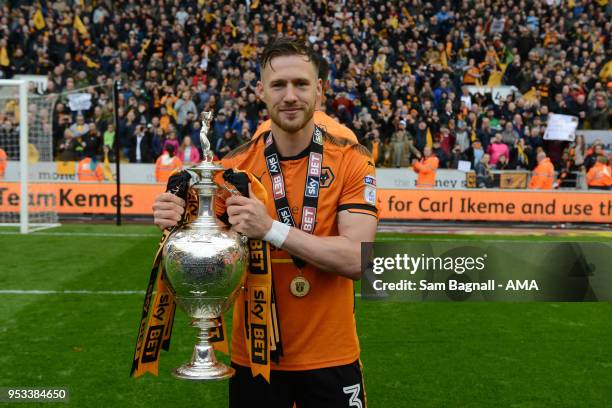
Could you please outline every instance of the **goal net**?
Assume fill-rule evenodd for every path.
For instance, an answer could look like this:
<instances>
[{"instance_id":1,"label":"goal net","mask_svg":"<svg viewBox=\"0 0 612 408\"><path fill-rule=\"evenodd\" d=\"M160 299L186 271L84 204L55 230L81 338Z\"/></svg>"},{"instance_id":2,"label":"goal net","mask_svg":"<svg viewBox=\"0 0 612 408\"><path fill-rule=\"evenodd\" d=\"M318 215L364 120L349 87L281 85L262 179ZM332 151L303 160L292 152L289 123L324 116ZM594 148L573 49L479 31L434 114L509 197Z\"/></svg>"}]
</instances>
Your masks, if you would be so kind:
<instances>
[{"instance_id":1,"label":"goal net","mask_svg":"<svg viewBox=\"0 0 612 408\"><path fill-rule=\"evenodd\" d=\"M18 226L21 233L26 233L59 225L57 209L57 196L51 183L39 180L37 168L53 165L53 109L56 97L52 95L39 95L33 92L34 88L28 80L0 80L0 226Z\"/></svg>"}]
</instances>

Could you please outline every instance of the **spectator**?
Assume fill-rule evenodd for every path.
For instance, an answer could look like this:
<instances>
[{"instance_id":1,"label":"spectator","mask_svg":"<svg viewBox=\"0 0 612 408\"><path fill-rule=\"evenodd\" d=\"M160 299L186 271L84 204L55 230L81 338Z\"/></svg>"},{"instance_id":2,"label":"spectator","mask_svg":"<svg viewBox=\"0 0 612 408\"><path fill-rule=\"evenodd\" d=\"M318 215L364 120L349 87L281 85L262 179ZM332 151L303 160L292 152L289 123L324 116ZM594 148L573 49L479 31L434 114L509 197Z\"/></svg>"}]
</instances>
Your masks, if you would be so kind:
<instances>
[{"instance_id":1,"label":"spectator","mask_svg":"<svg viewBox=\"0 0 612 408\"><path fill-rule=\"evenodd\" d=\"M216 155L219 159L223 158L226 154L240 145L241 143L236 134L231 130L226 130L224 136L220 139L218 141L214 151Z\"/></svg>"},{"instance_id":2,"label":"spectator","mask_svg":"<svg viewBox=\"0 0 612 408\"><path fill-rule=\"evenodd\" d=\"M109 149L110 150L112 150L114 146L115 134L115 129L113 124L108 124L103 136L103 145Z\"/></svg>"},{"instance_id":3,"label":"spectator","mask_svg":"<svg viewBox=\"0 0 612 408\"><path fill-rule=\"evenodd\" d=\"M183 163L186 166L194 165L200 162L200 154L197 148L191 144L191 136L185 136L181 145L178 152L177 156Z\"/></svg>"},{"instance_id":4,"label":"spectator","mask_svg":"<svg viewBox=\"0 0 612 408\"><path fill-rule=\"evenodd\" d=\"M479 188L489 188L493 187L494 179L492 171L489 164L490 158L490 154L483 154L481 158L477 163L475 167L476 177L476 186Z\"/></svg>"},{"instance_id":5,"label":"spectator","mask_svg":"<svg viewBox=\"0 0 612 408\"><path fill-rule=\"evenodd\" d=\"M438 169L439 161L438 157L432 153L432 149L426 146L424 150L424 156L421 160L413 159L413 170L418 173L416 187L423 188L431 188L435 187L435 181L437 169Z\"/></svg>"},{"instance_id":6,"label":"spectator","mask_svg":"<svg viewBox=\"0 0 612 408\"><path fill-rule=\"evenodd\" d=\"M116 131L124 156L129 157L129 145L136 128L157 115L162 132L154 132L162 144L173 129L180 140L189 134L195 147L199 144L195 134L198 112L204 109L224 112L224 121L218 116L211 134L213 147L232 126L240 137L246 124L235 122L244 110L251 131L267 118L267 113L255 94L258 50L275 36L297 36L310 39L331 67L321 108L348 125L380 132L380 164L394 166L396 161L384 159L400 119L406 122L406 131L414 136L416 149L421 153L427 144L427 128L435 138L443 126L472 159L477 139L486 153L494 131L500 131L510 150L509 164L533 167L535 161L520 162L545 144L540 140L549 112L578 115L580 128L610 129L610 88L604 67L609 58L609 11L598 2L577 2L574 6L541 0L528 1L529 11L524 13L522 4L493 0L484 5L478 2L358 2L354 0L306 3L280 9L272 16L270 2L249 2L250 8L236 0L184 6L167 4L156 14L149 13L149 2L115 2L113 9L85 6L78 9L88 37L63 24L64 12L54 12L57 2L49 2L45 28L36 29L27 24L36 8L8 5L1 13L8 61L0 69L8 77L18 73L48 75L49 93L71 90L88 85L100 86L83 90L92 94L93 109L81 112L85 117L83 123L95 122L100 132L112 117L108 86L115 78L124 81L118 100L118 125ZM53 116L54 147L59 148L65 127L75 125L62 96ZM491 94L478 93L463 84L514 85L522 93L495 100ZM550 158L560 158L565 145L546 144L545 149ZM518 139L527 138L523 147L509 140L508 121ZM352 11L339 20L336 16L337 5ZM3 144L9 157L16 157L15 144ZM440 140L447 157L454 144ZM14 130L19 122L12 117Z\"/></svg>"},{"instance_id":7,"label":"spectator","mask_svg":"<svg viewBox=\"0 0 612 408\"><path fill-rule=\"evenodd\" d=\"M612 115L612 109L609 105L607 98L603 93L597 93L594 98L594 105L590 111L588 118L590 125L591 129L605 130L610 129L612 122L611 123Z\"/></svg>"},{"instance_id":8,"label":"spectator","mask_svg":"<svg viewBox=\"0 0 612 408\"><path fill-rule=\"evenodd\" d=\"M559 165L556 169L559 173L555 186L555 188L577 188L577 174L578 168L575 163L571 155L569 150L565 150L562 156L562 160Z\"/></svg>"},{"instance_id":9,"label":"spectator","mask_svg":"<svg viewBox=\"0 0 612 408\"><path fill-rule=\"evenodd\" d=\"M393 155L393 164L396 168L400 168L403 160L407 145L408 140L408 136L406 130L406 122L402 120L399 123L399 128L393 135L391 141L392 141Z\"/></svg>"},{"instance_id":10,"label":"spectator","mask_svg":"<svg viewBox=\"0 0 612 408\"><path fill-rule=\"evenodd\" d=\"M487 151L490 157L490 161L489 162L491 166L496 166L498 160L500 156L505 155L503 156L509 157L509 149L507 145L502 142L502 135L498 133L494 137Z\"/></svg>"},{"instance_id":11,"label":"spectator","mask_svg":"<svg viewBox=\"0 0 612 408\"><path fill-rule=\"evenodd\" d=\"M85 135L89 132L89 126L85 123L85 119L83 115L82 114L78 114L77 116L76 123L70 126L70 130L73 137L77 138L81 137Z\"/></svg>"},{"instance_id":12,"label":"spectator","mask_svg":"<svg viewBox=\"0 0 612 408\"><path fill-rule=\"evenodd\" d=\"M147 134L143 125L138 125L136 129L135 134L130 138L129 151L129 161L132 163L153 163L153 158L151 148L150 140L147 136Z\"/></svg>"},{"instance_id":13,"label":"spectator","mask_svg":"<svg viewBox=\"0 0 612 408\"><path fill-rule=\"evenodd\" d=\"M230 124L228 119L224 110L220 110L215 118L213 127L212 138L210 138L211 146L216 146L219 141L221 141L226 133L230 128Z\"/></svg>"},{"instance_id":14,"label":"spectator","mask_svg":"<svg viewBox=\"0 0 612 408\"><path fill-rule=\"evenodd\" d=\"M503 155L500 155L495 167L496 170L510 170L512 169L510 165L506 156L502 154Z\"/></svg>"},{"instance_id":15,"label":"spectator","mask_svg":"<svg viewBox=\"0 0 612 408\"><path fill-rule=\"evenodd\" d=\"M573 145L570 150L570 156L571 156L575 166L579 168L583 166L585 160L586 150L586 145L583 134L578 134Z\"/></svg>"},{"instance_id":16,"label":"spectator","mask_svg":"<svg viewBox=\"0 0 612 408\"><path fill-rule=\"evenodd\" d=\"M83 137L83 141L84 145L83 150L83 156L96 159L101 143L99 132L97 131L95 123L90 123L88 126L89 130Z\"/></svg>"},{"instance_id":17,"label":"spectator","mask_svg":"<svg viewBox=\"0 0 612 408\"><path fill-rule=\"evenodd\" d=\"M178 141L177 138L176 133L174 130L170 130L170 131L167 138L164 142L162 148L163 152L167 150L169 145L171 145L174 147L173 151L176 152L178 151L180 146Z\"/></svg>"},{"instance_id":18,"label":"spectator","mask_svg":"<svg viewBox=\"0 0 612 408\"><path fill-rule=\"evenodd\" d=\"M599 157L604 155L603 147L600 140L596 140L593 144L591 148L588 152L586 157L584 160L584 166L587 171L596 164Z\"/></svg>"},{"instance_id":19,"label":"spectator","mask_svg":"<svg viewBox=\"0 0 612 408\"><path fill-rule=\"evenodd\" d=\"M3 123L0 132L0 146L3 146L7 155L8 160L19 160L19 135L18 131L11 120L7 118Z\"/></svg>"},{"instance_id":20,"label":"spectator","mask_svg":"<svg viewBox=\"0 0 612 408\"><path fill-rule=\"evenodd\" d=\"M461 161L466 161L467 158L465 154L461 151L461 147L459 145L455 145L452 150L449 160L449 166L447 166L451 169L458 169L459 163Z\"/></svg>"},{"instance_id":21,"label":"spectator","mask_svg":"<svg viewBox=\"0 0 612 408\"><path fill-rule=\"evenodd\" d=\"M537 160L538 164L533 171L529 185L529 189L540 189L547 190L553 188L554 176L554 167L550 160L543 151L537 154Z\"/></svg>"},{"instance_id":22,"label":"spectator","mask_svg":"<svg viewBox=\"0 0 612 408\"><path fill-rule=\"evenodd\" d=\"M494 135L490 125L490 119L486 117L482 119L481 126L477 133L477 137L485 151L488 150L489 145Z\"/></svg>"},{"instance_id":23,"label":"spectator","mask_svg":"<svg viewBox=\"0 0 612 408\"><path fill-rule=\"evenodd\" d=\"M75 141L69 129L64 129L64 139L60 142L58 147L59 157L60 160L65 162L70 161L76 161L77 157L75 149Z\"/></svg>"}]
</instances>

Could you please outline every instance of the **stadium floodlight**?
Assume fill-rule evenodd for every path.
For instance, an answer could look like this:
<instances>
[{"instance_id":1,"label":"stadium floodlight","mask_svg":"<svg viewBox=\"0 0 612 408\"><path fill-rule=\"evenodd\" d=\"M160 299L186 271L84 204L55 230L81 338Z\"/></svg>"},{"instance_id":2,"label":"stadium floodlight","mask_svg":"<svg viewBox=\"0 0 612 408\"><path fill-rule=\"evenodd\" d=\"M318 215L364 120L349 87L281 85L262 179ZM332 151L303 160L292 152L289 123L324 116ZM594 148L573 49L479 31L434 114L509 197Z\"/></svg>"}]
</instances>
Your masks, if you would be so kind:
<instances>
[{"instance_id":1,"label":"stadium floodlight","mask_svg":"<svg viewBox=\"0 0 612 408\"><path fill-rule=\"evenodd\" d=\"M38 182L31 177L31 166L40 160L51 164L53 157L52 113L54 96L28 95L30 81L25 79L11 79L9 80L0 80L0 116L3 120L0 124L0 148L4 150L8 159L5 178L0 177L0 226L19 226L20 232L24 234L38 230L58 226L57 199L51 184Z\"/></svg>"}]
</instances>

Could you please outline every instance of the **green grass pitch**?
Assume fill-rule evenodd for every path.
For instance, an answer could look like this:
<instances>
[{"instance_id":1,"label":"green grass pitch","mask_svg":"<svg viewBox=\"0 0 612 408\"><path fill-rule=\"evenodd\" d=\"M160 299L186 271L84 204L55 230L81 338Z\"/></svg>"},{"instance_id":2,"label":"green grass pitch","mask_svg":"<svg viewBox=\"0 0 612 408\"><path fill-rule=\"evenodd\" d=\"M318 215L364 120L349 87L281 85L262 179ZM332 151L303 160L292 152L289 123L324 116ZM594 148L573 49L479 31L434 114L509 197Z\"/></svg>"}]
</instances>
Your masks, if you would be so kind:
<instances>
[{"instance_id":1,"label":"green grass pitch","mask_svg":"<svg viewBox=\"0 0 612 408\"><path fill-rule=\"evenodd\" d=\"M187 360L194 342L194 333L182 312L177 312L171 351L162 354L159 377L133 379L128 377L143 297L139 294L104 295L96 294L6 294L7 290L37 290L144 291L159 235L153 226L68 225L41 233L24 236L0 231L1 260L0 265L0 314L0 387L69 387L70 406L81 407L227 407L227 382L193 383L176 380L170 376L170 369ZM357 297L356 310L369 407L603 407L612 405L612 303L392 303L363 301ZM433 237L381 234L380 239L437 239ZM445 236L444 239L483 239L466 236ZM561 238L536 237L511 238L518 239L548 240Z\"/></svg>"}]
</instances>

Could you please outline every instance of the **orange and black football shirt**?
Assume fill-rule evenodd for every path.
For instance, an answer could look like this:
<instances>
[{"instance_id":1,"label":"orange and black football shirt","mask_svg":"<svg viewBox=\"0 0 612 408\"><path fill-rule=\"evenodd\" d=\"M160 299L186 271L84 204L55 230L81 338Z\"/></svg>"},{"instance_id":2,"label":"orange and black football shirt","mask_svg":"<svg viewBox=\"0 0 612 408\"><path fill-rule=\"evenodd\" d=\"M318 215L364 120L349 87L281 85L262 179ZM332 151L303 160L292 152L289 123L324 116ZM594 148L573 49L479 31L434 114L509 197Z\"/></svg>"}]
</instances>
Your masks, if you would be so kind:
<instances>
[{"instance_id":1,"label":"orange and black football shirt","mask_svg":"<svg viewBox=\"0 0 612 408\"><path fill-rule=\"evenodd\" d=\"M320 270L308 264L302 269L303 275L310 283L310 293L299 299L290 293L290 283L299 273L288 252L274 248L271 252L272 258L272 272L279 318L283 354L278 364L271 362L271 370L309 370L353 363L360 355L354 315L354 295L353 280ZM368 150L360 145L324 134L322 171L314 236L338 236L337 221L338 213L344 210L366 214L377 218L375 169ZM272 184L268 173L264 154L266 133L255 137L249 142L227 155L221 162L224 167L248 171L261 181L268 193L267 210L271 217L278 220L272 192ZM287 198L297 227L300 227L308 160L308 149L294 157L280 157ZM245 342L244 319L244 294L242 290L235 304L232 329L232 361L243 366L250 366ZM217 213L224 212L224 204L218 202Z\"/></svg>"}]
</instances>

